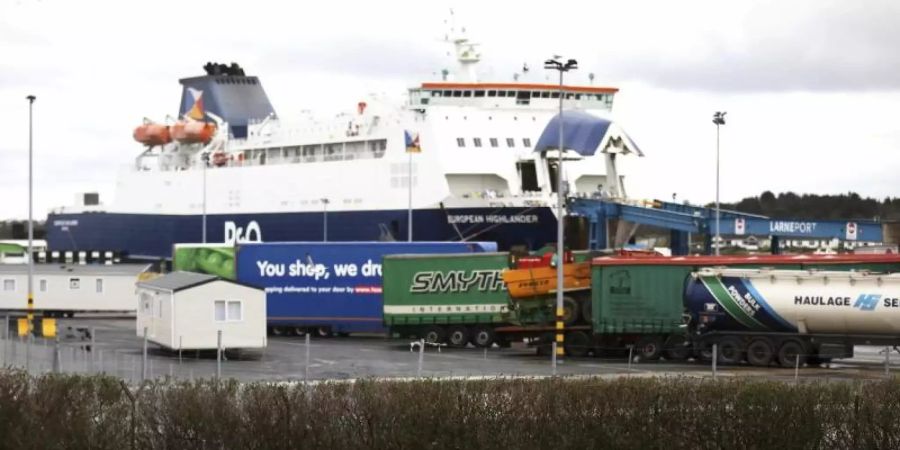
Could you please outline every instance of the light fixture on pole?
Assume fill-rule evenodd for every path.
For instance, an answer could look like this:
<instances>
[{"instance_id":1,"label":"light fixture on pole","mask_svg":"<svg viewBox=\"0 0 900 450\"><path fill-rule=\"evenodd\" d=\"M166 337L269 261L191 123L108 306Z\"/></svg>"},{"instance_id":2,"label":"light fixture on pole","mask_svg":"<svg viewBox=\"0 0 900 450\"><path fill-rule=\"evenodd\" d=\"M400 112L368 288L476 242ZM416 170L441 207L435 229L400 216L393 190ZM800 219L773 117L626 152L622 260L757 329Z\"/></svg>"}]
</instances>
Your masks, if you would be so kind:
<instances>
[{"instance_id":1,"label":"light fixture on pole","mask_svg":"<svg viewBox=\"0 0 900 450\"><path fill-rule=\"evenodd\" d=\"M716 213L714 247L715 245L715 255L719 256L720 252L721 243L720 228L720 201L719 197L720 193L720 181L719 158L719 130L721 125L725 125L725 116L728 112L720 112L718 111L714 113L713 122L716 126L716 192L715 209Z\"/></svg>"},{"instance_id":2,"label":"light fixture on pole","mask_svg":"<svg viewBox=\"0 0 900 450\"><path fill-rule=\"evenodd\" d=\"M328 242L328 228L327 211L327 207L330 201L326 198L319 199L323 205L323 242Z\"/></svg>"},{"instance_id":3,"label":"light fixture on pole","mask_svg":"<svg viewBox=\"0 0 900 450\"><path fill-rule=\"evenodd\" d=\"M563 174L564 137L563 126L563 109L564 91L563 78L564 72L577 69L577 61L569 58L565 63L561 61L561 57L555 55L554 58L546 60L544 68L559 71L559 113L557 119L559 136L557 172L557 210L558 224L556 257L557 271L556 309L555 313L557 334L553 345L554 349L552 359L553 371L555 375L558 361L564 354L563 314L564 310L563 302L564 282L564 274L563 269L565 256L564 237L564 210L566 193L564 189Z\"/></svg>"},{"instance_id":4,"label":"light fixture on pole","mask_svg":"<svg viewBox=\"0 0 900 450\"><path fill-rule=\"evenodd\" d=\"M33 245L33 104L36 99L35 95L28 95L27 98L29 102L29 133L28 174L28 250L27 259L28 263L27 324L28 333L32 333L34 316L33 313L34 306L33 289L34 256Z\"/></svg>"}]
</instances>

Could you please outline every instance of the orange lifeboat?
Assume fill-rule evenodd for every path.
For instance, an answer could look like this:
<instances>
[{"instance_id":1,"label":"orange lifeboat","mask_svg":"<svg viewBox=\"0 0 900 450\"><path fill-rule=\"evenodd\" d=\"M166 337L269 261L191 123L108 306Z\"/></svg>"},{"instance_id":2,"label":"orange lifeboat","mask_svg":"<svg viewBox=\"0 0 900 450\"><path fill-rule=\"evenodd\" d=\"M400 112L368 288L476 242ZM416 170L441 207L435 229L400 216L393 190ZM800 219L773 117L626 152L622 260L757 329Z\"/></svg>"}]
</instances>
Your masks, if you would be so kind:
<instances>
[{"instance_id":1,"label":"orange lifeboat","mask_svg":"<svg viewBox=\"0 0 900 450\"><path fill-rule=\"evenodd\" d=\"M133 133L133 138L138 142L148 146L155 146L167 144L172 141L170 133L169 127L159 124L149 123L136 127Z\"/></svg>"},{"instance_id":2,"label":"orange lifeboat","mask_svg":"<svg viewBox=\"0 0 900 450\"><path fill-rule=\"evenodd\" d=\"M177 121L172 127L172 137L179 142L188 144L195 143L209 143L216 130L215 124L211 123L195 121Z\"/></svg>"}]
</instances>

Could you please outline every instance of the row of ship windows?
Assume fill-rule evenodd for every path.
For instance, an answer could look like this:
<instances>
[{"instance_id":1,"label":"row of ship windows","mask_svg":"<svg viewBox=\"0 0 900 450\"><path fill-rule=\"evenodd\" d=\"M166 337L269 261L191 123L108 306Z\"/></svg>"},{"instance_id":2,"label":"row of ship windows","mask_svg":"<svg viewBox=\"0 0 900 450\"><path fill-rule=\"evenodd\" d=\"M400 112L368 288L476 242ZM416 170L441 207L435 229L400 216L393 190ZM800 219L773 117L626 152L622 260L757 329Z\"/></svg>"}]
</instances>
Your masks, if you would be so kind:
<instances>
[{"instance_id":1,"label":"row of ship windows","mask_svg":"<svg viewBox=\"0 0 900 450\"><path fill-rule=\"evenodd\" d=\"M431 91L425 90L426 95L430 93L431 97L437 98L442 97L508 97L520 99L525 99L550 98L557 99L561 96L559 91L537 91L493 90L435 90ZM565 93L565 99L586 100L598 100L612 103L612 95L608 94L574 93Z\"/></svg>"},{"instance_id":2,"label":"row of ship windows","mask_svg":"<svg viewBox=\"0 0 900 450\"><path fill-rule=\"evenodd\" d=\"M377 140L342 142L333 143L260 149L244 150L243 155L245 160L258 162L258 164L291 162L295 163L304 162L335 161L363 159L376 159L384 156L387 146L386 138Z\"/></svg>"},{"instance_id":3,"label":"row of ship windows","mask_svg":"<svg viewBox=\"0 0 900 450\"><path fill-rule=\"evenodd\" d=\"M489 138L488 140L490 147L495 148L499 147L499 138ZM477 137L472 139L472 146L478 148L482 147L482 139ZM511 148L515 147L515 138L505 138L506 147ZM456 139L458 147L462 148L466 147L466 138L460 137ZM528 138L523 138L522 143L525 148L531 148L531 140Z\"/></svg>"}]
</instances>

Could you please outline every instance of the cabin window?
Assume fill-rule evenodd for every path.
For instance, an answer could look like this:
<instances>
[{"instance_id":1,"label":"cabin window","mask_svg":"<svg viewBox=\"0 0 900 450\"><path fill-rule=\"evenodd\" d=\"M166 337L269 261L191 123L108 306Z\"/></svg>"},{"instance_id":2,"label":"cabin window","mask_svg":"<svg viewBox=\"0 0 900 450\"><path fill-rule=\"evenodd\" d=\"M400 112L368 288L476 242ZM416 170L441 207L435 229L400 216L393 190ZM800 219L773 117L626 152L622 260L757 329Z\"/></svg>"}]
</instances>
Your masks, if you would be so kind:
<instances>
[{"instance_id":1,"label":"cabin window","mask_svg":"<svg viewBox=\"0 0 900 450\"><path fill-rule=\"evenodd\" d=\"M472 91L466 90L468 91L463 91L463 97L471 97L472 95Z\"/></svg>"},{"instance_id":2,"label":"cabin window","mask_svg":"<svg viewBox=\"0 0 900 450\"><path fill-rule=\"evenodd\" d=\"M485 97L485 91L477 90L479 91L474 91L474 97Z\"/></svg>"},{"instance_id":3,"label":"cabin window","mask_svg":"<svg viewBox=\"0 0 900 450\"><path fill-rule=\"evenodd\" d=\"M516 93L515 91L507 91L507 97L515 97Z\"/></svg>"},{"instance_id":4,"label":"cabin window","mask_svg":"<svg viewBox=\"0 0 900 450\"><path fill-rule=\"evenodd\" d=\"M498 97L506 97L506 91L498 91L497 94Z\"/></svg>"},{"instance_id":5,"label":"cabin window","mask_svg":"<svg viewBox=\"0 0 900 450\"><path fill-rule=\"evenodd\" d=\"M475 138L474 137L473 142L474 147L478 148L482 146L482 143L480 138Z\"/></svg>"},{"instance_id":6,"label":"cabin window","mask_svg":"<svg viewBox=\"0 0 900 450\"><path fill-rule=\"evenodd\" d=\"M457 90L453 90L452 93L453 97L461 97L462 95L462 91Z\"/></svg>"},{"instance_id":7,"label":"cabin window","mask_svg":"<svg viewBox=\"0 0 900 450\"><path fill-rule=\"evenodd\" d=\"M452 91L448 90L444 90L443 93L443 97L451 97L452 95Z\"/></svg>"},{"instance_id":8,"label":"cabin window","mask_svg":"<svg viewBox=\"0 0 900 450\"><path fill-rule=\"evenodd\" d=\"M226 302L223 300L216 300L214 303L214 317L216 322L222 322L226 321Z\"/></svg>"},{"instance_id":9,"label":"cabin window","mask_svg":"<svg viewBox=\"0 0 900 450\"><path fill-rule=\"evenodd\" d=\"M497 91L495 90L491 90L487 91L487 96L490 97L496 97L497 95Z\"/></svg>"},{"instance_id":10,"label":"cabin window","mask_svg":"<svg viewBox=\"0 0 900 450\"><path fill-rule=\"evenodd\" d=\"M99 278L95 280L95 289L96 293L103 293L103 279Z\"/></svg>"},{"instance_id":11,"label":"cabin window","mask_svg":"<svg viewBox=\"0 0 900 450\"><path fill-rule=\"evenodd\" d=\"M551 94L551 98L558 99L560 97L560 93L558 92L552 92Z\"/></svg>"},{"instance_id":12,"label":"cabin window","mask_svg":"<svg viewBox=\"0 0 900 450\"><path fill-rule=\"evenodd\" d=\"M514 147L514 138L506 138L507 147L511 148Z\"/></svg>"},{"instance_id":13,"label":"cabin window","mask_svg":"<svg viewBox=\"0 0 900 450\"><path fill-rule=\"evenodd\" d=\"M47 292L48 288L48 283L46 279L43 279L39 280L39 291L42 292Z\"/></svg>"},{"instance_id":14,"label":"cabin window","mask_svg":"<svg viewBox=\"0 0 900 450\"><path fill-rule=\"evenodd\" d=\"M457 143L458 147L462 148L465 147L465 139L463 138L457 138Z\"/></svg>"},{"instance_id":15,"label":"cabin window","mask_svg":"<svg viewBox=\"0 0 900 450\"><path fill-rule=\"evenodd\" d=\"M491 138L489 140L490 142L490 146L495 148L498 147L498 139L496 138Z\"/></svg>"},{"instance_id":16,"label":"cabin window","mask_svg":"<svg viewBox=\"0 0 900 450\"><path fill-rule=\"evenodd\" d=\"M548 91L545 91L541 93L541 98L550 98L550 94L552 94Z\"/></svg>"},{"instance_id":17,"label":"cabin window","mask_svg":"<svg viewBox=\"0 0 900 450\"><path fill-rule=\"evenodd\" d=\"M229 321L242 321L242 302L238 301L227 301L227 317Z\"/></svg>"},{"instance_id":18,"label":"cabin window","mask_svg":"<svg viewBox=\"0 0 900 450\"><path fill-rule=\"evenodd\" d=\"M237 321L243 321L242 310L242 301L234 301L216 300L214 303L214 313L216 322Z\"/></svg>"},{"instance_id":19,"label":"cabin window","mask_svg":"<svg viewBox=\"0 0 900 450\"><path fill-rule=\"evenodd\" d=\"M434 97L441 97L442 95L441 91L431 91L431 96Z\"/></svg>"},{"instance_id":20,"label":"cabin window","mask_svg":"<svg viewBox=\"0 0 900 450\"><path fill-rule=\"evenodd\" d=\"M527 148L531 148L531 140L528 138L523 138L523 145Z\"/></svg>"},{"instance_id":21,"label":"cabin window","mask_svg":"<svg viewBox=\"0 0 900 450\"><path fill-rule=\"evenodd\" d=\"M16 280L12 279L4 279L3 282L3 290L6 291L15 291L16 289Z\"/></svg>"},{"instance_id":22,"label":"cabin window","mask_svg":"<svg viewBox=\"0 0 900 450\"><path fill-rule=\"evenodd\" d=\"M76 290L80 289L80 278L70 278L69 281L69 289L72 290Z\"/></svg>"}]
</instances>

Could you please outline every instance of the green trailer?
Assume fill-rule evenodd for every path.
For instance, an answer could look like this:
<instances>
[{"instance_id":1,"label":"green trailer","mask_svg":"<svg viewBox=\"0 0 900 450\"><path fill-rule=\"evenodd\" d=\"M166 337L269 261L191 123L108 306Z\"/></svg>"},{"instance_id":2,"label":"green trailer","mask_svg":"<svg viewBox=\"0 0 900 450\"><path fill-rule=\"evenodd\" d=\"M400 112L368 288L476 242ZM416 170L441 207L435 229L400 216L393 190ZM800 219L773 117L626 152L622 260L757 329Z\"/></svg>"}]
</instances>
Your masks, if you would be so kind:
<instances>
[{"instance_id":1,"label":"green trailer","mask_svg":"<svg viewBox=\"0 0 900 450\"><path fill-rule=\"evenodd\" d=\"M464 346L470 342L479 347L488 347L497 341L495 327L507 323L509 303L501 273L509 265L509 254L504 252L497 253L406 255L388 255L383 258L383 280L384 322L393 336L423 338L432 343L446 343L452 346Z\"/></svg>"}]
</instances>

